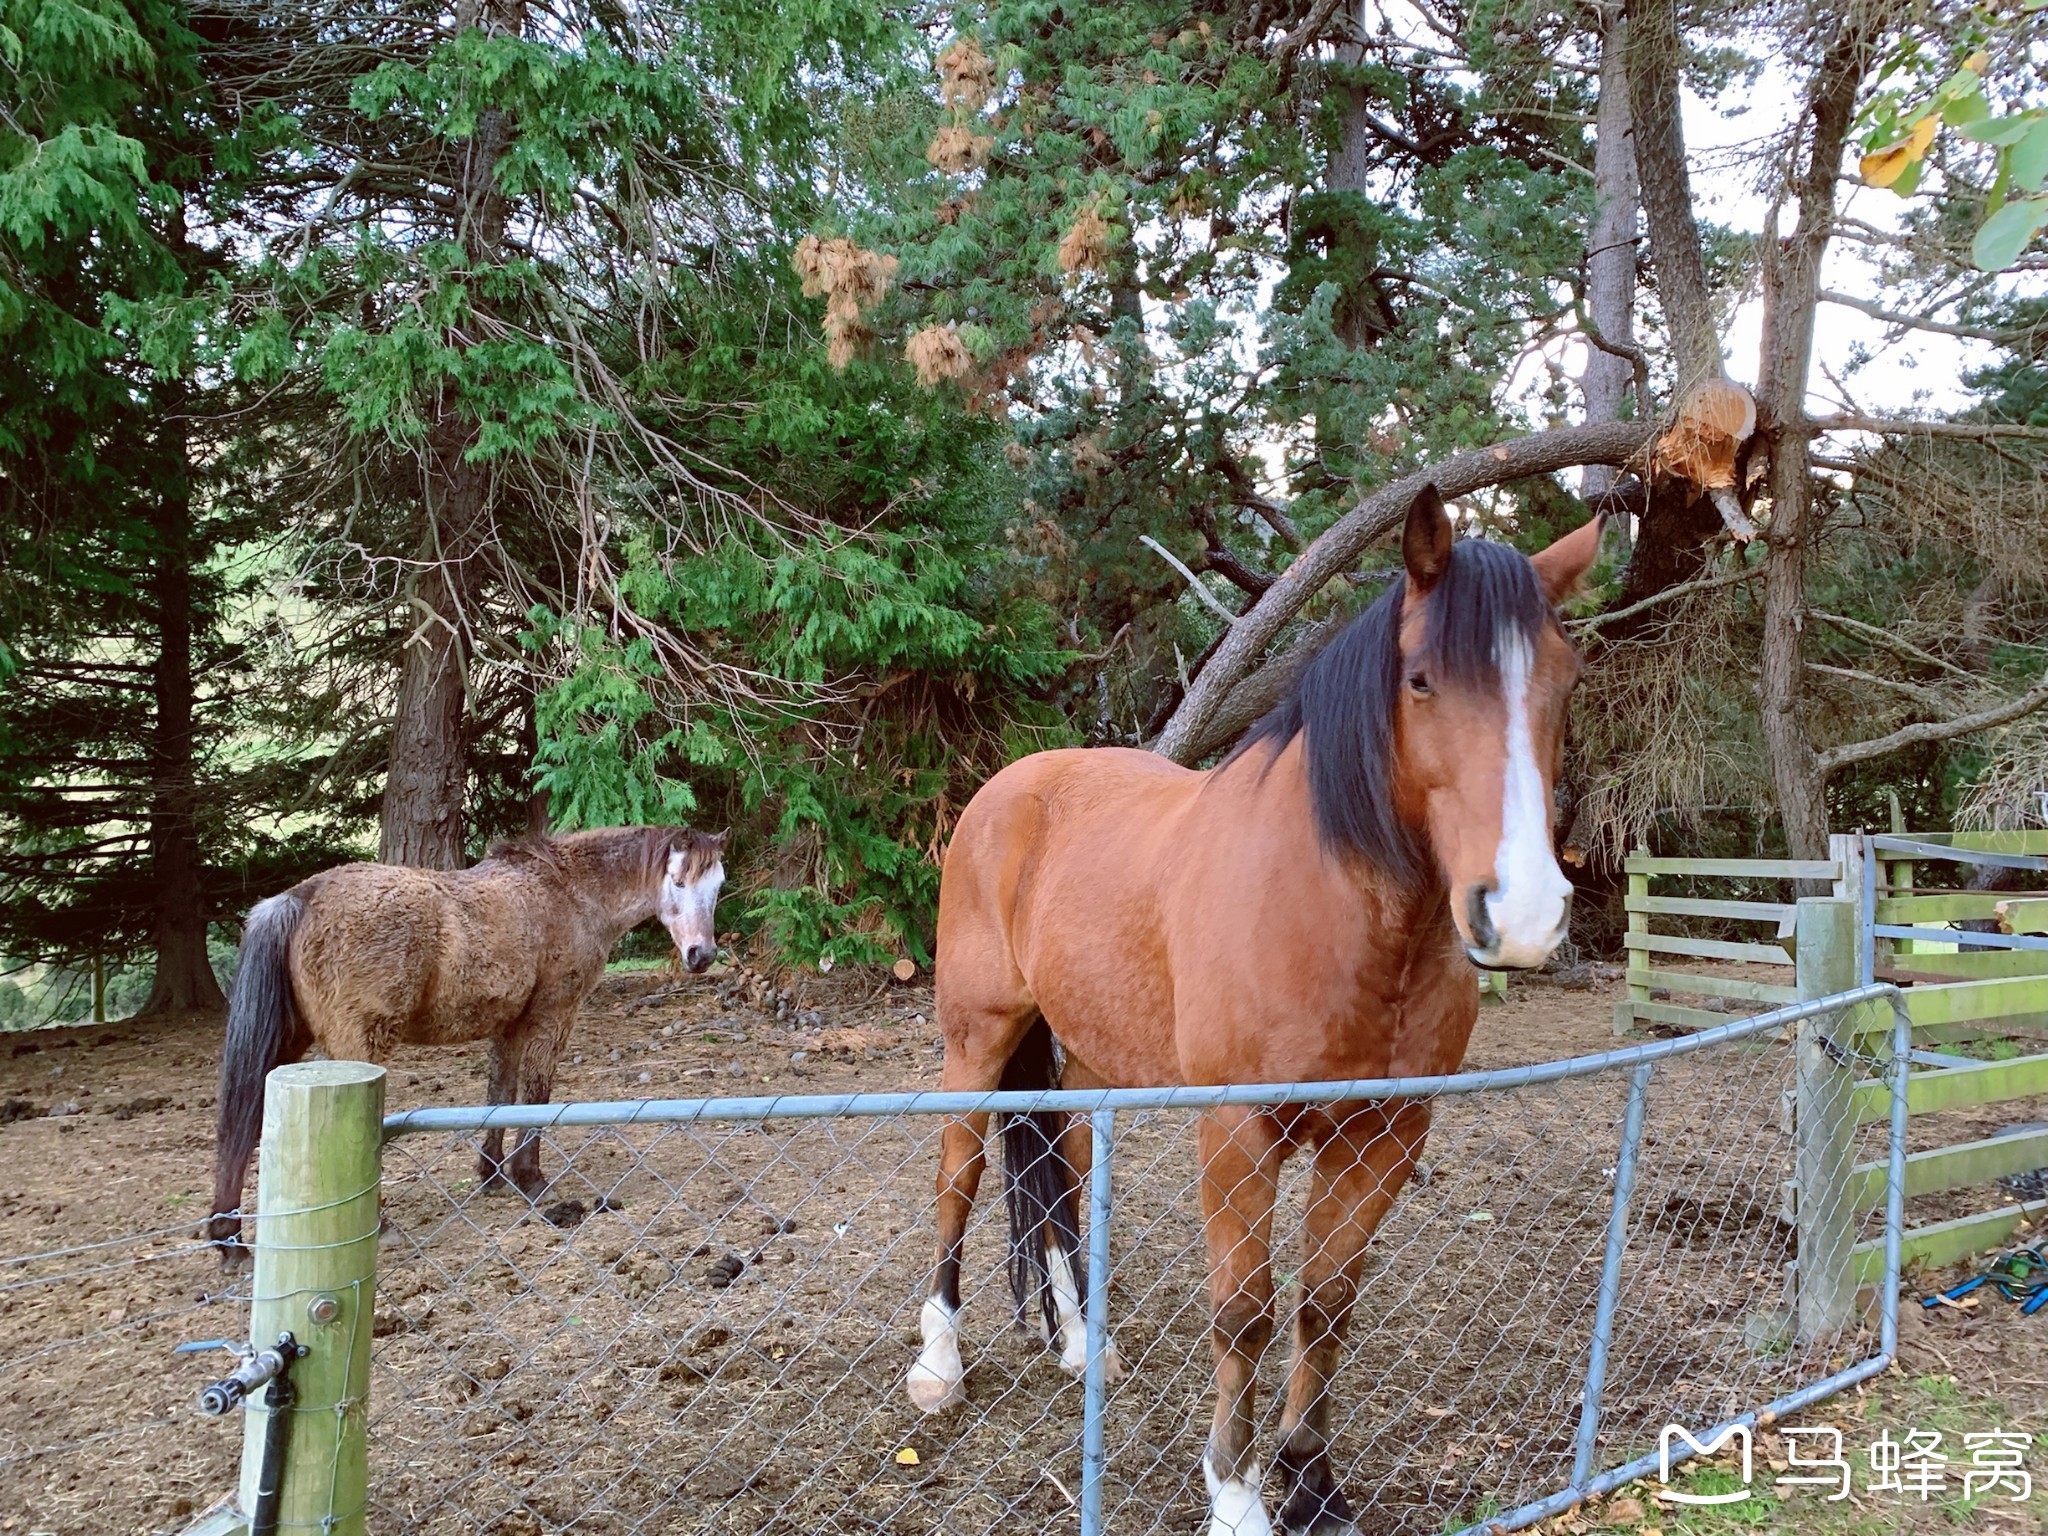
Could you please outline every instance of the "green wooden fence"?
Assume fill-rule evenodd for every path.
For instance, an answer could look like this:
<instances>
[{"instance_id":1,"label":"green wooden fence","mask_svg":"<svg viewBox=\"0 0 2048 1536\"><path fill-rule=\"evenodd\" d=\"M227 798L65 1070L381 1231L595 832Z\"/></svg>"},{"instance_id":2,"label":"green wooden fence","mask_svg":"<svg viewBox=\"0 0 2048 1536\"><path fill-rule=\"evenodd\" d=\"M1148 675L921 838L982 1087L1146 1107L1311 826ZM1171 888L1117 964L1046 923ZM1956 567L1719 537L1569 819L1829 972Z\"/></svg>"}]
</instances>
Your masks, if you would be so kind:
<instances>
[{"instance_id":1,"label":"green wooden fence","mask_svg":"<svg viewBox=\"0 0 2048 1536\"><path fill-rule=\"evenodd\" d=\"M1645 1024L1692 1029L1726 1021L1729 1003L1771 1007L1803 996L1802 973L1836 975L1845 957L1795 955L1798 883L1824 881L1837 896L1868 904L1864 923L1923 931L1874 942L1872 976L1902 983L1914 1027L1915 1065L1906 1094L1912 1117L2048 1097L2048 949L1972 950L1956 943L1954 923L1991 919L2008 935L2048 935L2048 871L2028 878L2034 891L2006 892L1946 890L1969 865L1939 857L1935 850L2048 857L2048 831L1905 834L1923 853L1866 845L1858 835L1833 838L1830 860L1672 858L1639 853L1627 859L1628 996L1615 1005L1616 1033ZM1930 1144L1908 1157L1909 1197L1971 1189L2048 1166L2048 1131ZM1939 1266L2002 1245L2048 1222L2048 1202L2018 1202L1910 1228L1905 1239L1905 1258ZM1882 1199L1885 1169L1873 1160L1852 1170L1847 1201L1865 1211ZM1850 1108L1852 1121L1862 1125L1889 1115L1889 1093L1881 1082L1859 1089ZM1867 1282L1881 1270L1882 1252L1874 1242L1855 1251L1854 1274ZM1891 1027L1880 1009L1848 1025L1851 1036L1881 1036ZM1724 937L1699 937L1672 919L1719 919ZM1796 1179L1787 1185L1787 1220L1797 1218ZM1716 962L1741 974L1708 974L1699 962Z\"/></svg>"}]
</instances>

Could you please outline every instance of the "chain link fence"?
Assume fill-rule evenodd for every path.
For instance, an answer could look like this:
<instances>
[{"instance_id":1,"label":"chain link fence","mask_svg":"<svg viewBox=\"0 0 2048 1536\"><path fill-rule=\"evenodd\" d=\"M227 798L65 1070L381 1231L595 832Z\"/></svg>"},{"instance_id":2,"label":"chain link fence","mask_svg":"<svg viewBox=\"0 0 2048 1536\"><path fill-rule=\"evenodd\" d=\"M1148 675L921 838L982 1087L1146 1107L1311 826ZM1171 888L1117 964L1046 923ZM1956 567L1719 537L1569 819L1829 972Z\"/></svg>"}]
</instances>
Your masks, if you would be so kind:
<instances>
[{"instance_id":1,"label":"chain link fence","mask_svg":"<svg viewBox=\"0 0 2048 1536\"><path fill-rule=\"evenodd\" d=\"M1210 1314L1196 1137L1204 1104L1258 1102L1312 1114L1332 1099L1427 1102L1433 1122L1420 1165L1368 1248L1330 1397L1332 1470L1370 1530L1435 1535L1485 1523L1509 1530L1642 1472L1666 1422L1695 1431L1837 1391L1890 1358L1893 1287L1867 1259L1897 1239L1900 1203L1854 1212L1835 1232L1880 1284L1846 1326L1802 1341L1787 1282L1803 1238L1782 1186L1815 1157L1789 1108L1805 1056L1829 1096L1853 1098L1898 1069L1867 1008L1891 989L1867 987L1856 1030L1836 999L1574 1062L1400 1084L987 1096L922 1094L414 1111L387 1121L370 1408L370 1530L412 1536L537 1536L537 1532L962 1533L1016 1529L1184 1533L1209 1529L1201 1459L1213 1404ZM242 1425L198 1416L193 1395L227 1363L212 1353L169 1364L175 1345L246 1330L248 1284L225 1285L210 1252L184 1226L0 1260L0 1512L24 1532L176 1532L234 1488ZM946 1118L975 1103L1070 1110L1110 1152L1083 1221L1111 1261L1089 1272L1087 1301L1113 1338L1121 1374L1089 1390L1018 1316L1007 1274L994 1136L961 1278L967 1404L925 1417L904 1391L936 1251L934 1178ZM1259 1373L1259 1460L1272 1467L1315 1174L1304 1152L1283 1170L1273 1224L1274 1338ZM536 1202L476 1187L476 1146L487 1124L534 1129L550 1187ZM1839 1154L1867 1172L1903 1154L1903 1124L1862 1115Z\"/></svg>"},{"instance_id":2,"label":"chain link fence","mask_svg":"<svg viewBox=\"0 0 2048 1536\"><path fill-rule=\"evenodd\" d=\"M1331 1458L1339 1483L1376 1531L1436 1534L1492 1521L1510 1529L1641 1471L1666 1423L1706 1429L1841 1388L1889 1359L1893 1287L1841 1329L1802 1341L1785 1289L1797 1242L1779 1192L1799 1167L1794 1020L1831 1064L1828 1092L1846 1094L1892 1070L1888 1035L1827 1034L1841 1006L1791 1008L1693 1036L1520 1071L1371 1085L999 1096L902 1095L417 1111L389 1121L371 1414L373 1529L437 1536L554 1532L909 1533L1081 1528L1129 1534L1205 1530L1209 1503L1199 1465L1212 1408L1210 1317L1195 1131L1206 1102L1426 1101L1433 1121L1421 1164L1369 1247L1333 1385ZM1006 1274L995 1168L983 1183L961 1281L967 1404L924 1417L904 1393L935 1256L934 1179L945 1116L972 1102L1097 1112L1096 1232L1107 1195L1110 1264L1088 1298L1113 1339L1121 1374L1088 1390L1018 1315ZM1273 1225L1276 1335L1260 1370L1260 1459L1272 1464L1312 1174L1306 1154L1284 1170ZM535 1204L477 1188L476 1141L485 1124L533 1129L551 1186ZM1896 1196L1885 1210L1853 1213L1845 1236L1883 1248L1899 1225ZM1901 1125L1854 1130L1846 1155L1885 1163Z\"/></svg>"}]
</instances>

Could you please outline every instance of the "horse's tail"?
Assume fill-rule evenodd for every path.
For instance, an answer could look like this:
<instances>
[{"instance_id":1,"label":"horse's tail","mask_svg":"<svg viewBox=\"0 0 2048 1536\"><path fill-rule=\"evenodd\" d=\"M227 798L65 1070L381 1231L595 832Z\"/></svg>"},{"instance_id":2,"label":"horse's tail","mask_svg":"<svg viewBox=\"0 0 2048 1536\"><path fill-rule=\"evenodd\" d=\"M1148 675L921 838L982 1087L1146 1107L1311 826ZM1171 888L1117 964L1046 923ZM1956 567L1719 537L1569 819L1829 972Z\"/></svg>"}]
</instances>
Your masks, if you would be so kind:
<instances>
[{"instance_id":1,"label":"horse's tail","mask_svg":"<svg viewBox=\"0 0 2048 1536\"><path fill-rule=\"evenodd\" d=\"M207 1235L222 1251L223 1262L231 1262L242 1224L236 1212L241 1204L248 1165L260 1132L265 1077L275 1066L303 1055L311 1042L293 1004L288 966L289 946L305 911L305 899L289 891L255 905L245 923L238 968L230 995L218 1093L215 1194Z\"/></svg>"},{"instance_id":2,"label":"horse's tail","mask_svg":"<svg viewBox=\"0 0 2048 1536\"><path fill-rule=\"evenodd\" d=\"M1009 1273L1021 1323L1028 1303L1035 1297L1048 1340L1056 1338L1060 1313L1048 1247L1049 1235L1066 1260L1059 1281L1073 1285L1072 1298L1087 1294L1077 1217L1078 1175L1061 1148L1060 1137L1068 1118L1064 1111L1040 1111L1002 1115L1003 1183L1010 1230ZM1042 1017L1033 1024L1004 1068L998 1086L1000 1090L1041 1090L1058 1087L1059 1064L1053 1035Z\"/></svg>"}]
</instances>

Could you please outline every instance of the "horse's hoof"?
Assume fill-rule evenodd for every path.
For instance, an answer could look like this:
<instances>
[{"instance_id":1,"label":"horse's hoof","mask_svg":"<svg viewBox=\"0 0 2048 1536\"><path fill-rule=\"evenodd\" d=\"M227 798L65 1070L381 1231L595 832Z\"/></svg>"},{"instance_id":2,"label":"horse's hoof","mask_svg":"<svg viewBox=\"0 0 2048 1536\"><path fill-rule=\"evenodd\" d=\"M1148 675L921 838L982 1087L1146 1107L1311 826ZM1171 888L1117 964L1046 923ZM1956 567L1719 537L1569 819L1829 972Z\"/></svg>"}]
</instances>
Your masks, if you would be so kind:
<instances>
[{"instance_id":1,"label":"horse's hoof","mask_svg":"<svg viewBox=\"0 0 2048 1536\"><path fill-rule=\"evenodd\" d=\"M918 1366L914 1366L906 1378L906 1389L913 1404L924 1414L935 1414L968 1401L963 1377L948 1381Z\"/></svg>"},{"instance_id":2,"label":"horse's hoof","mask_svg":"<svg viewBox=\"0 0 2048 1536\"><path fill-rule=\"evenodd\" d=\"M1327 1463L1319 1459L1289 1490L1274 1518L1274 1530L1281 1536L1359 1536L1354 1515L1343 1493L1331 1477Z\"/></svg>"},{"instance_id":3,"label":"horse's hoof","mask_svg":"<svg viewBox=\"0 0 2048 1536\"><path fill-rule=\"evenodd\" d=\"M1128 1374L1120 1359L1115 1345L1112 1341L1107 1347L1104 1365L1104 1380L1106 1384L1115 1384L1124 1380ZM1071 1353L1063 1353L1060 1360L1062 1370L1077 1379L1084 1379L1086 1374L1086 1356L1084 1348Z\"/></svg>"}]
</instances>

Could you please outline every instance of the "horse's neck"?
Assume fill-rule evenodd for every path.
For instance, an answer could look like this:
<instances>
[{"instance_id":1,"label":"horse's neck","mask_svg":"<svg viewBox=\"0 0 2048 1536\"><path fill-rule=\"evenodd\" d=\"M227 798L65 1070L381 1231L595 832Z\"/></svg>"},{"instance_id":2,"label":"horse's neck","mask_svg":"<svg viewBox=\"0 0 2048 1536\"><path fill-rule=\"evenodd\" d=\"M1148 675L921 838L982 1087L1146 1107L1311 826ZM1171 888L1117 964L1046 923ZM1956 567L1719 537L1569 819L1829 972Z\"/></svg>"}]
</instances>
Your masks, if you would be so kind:
<instances>
[{"instance_id":1,"label":"horse's neck","mask_svg":"<svg viewBox=\"0 0 2048 1536\"><path fill-rule=\"evenodd\" d=\"M1228 793L1244 797L1233 814L1292 829L1289 835L1270 844L1269 855L1297 886L1314 869L1322 882L1315 896L1316 905L1334 918L1333 907L1351 907L1351 919L1377 933L1406 936L1407 945L1436 942L1449 924L1448 894L1436 876L1437 857L1424 832L1419 847L1427 884L1414 890L1404 889L1361 859L1333 859L1322 846L1314 812L1303 738L1297 736L1269 766L1257 750L1223 770L1234 775Z\"/></svg>"},{"instance_id":2,"label":"horse's neck","mask_svg":"<svg viewBox=\"0 0 2048 1536\"><path fill-rule=\"evenodd\" d=\"M658 864L650 871L636 848L617 846L582 850L567 863L561 884L592 924L603 930L607 947L657 911L662 869Z\"/></svg>"}]
</instances>

